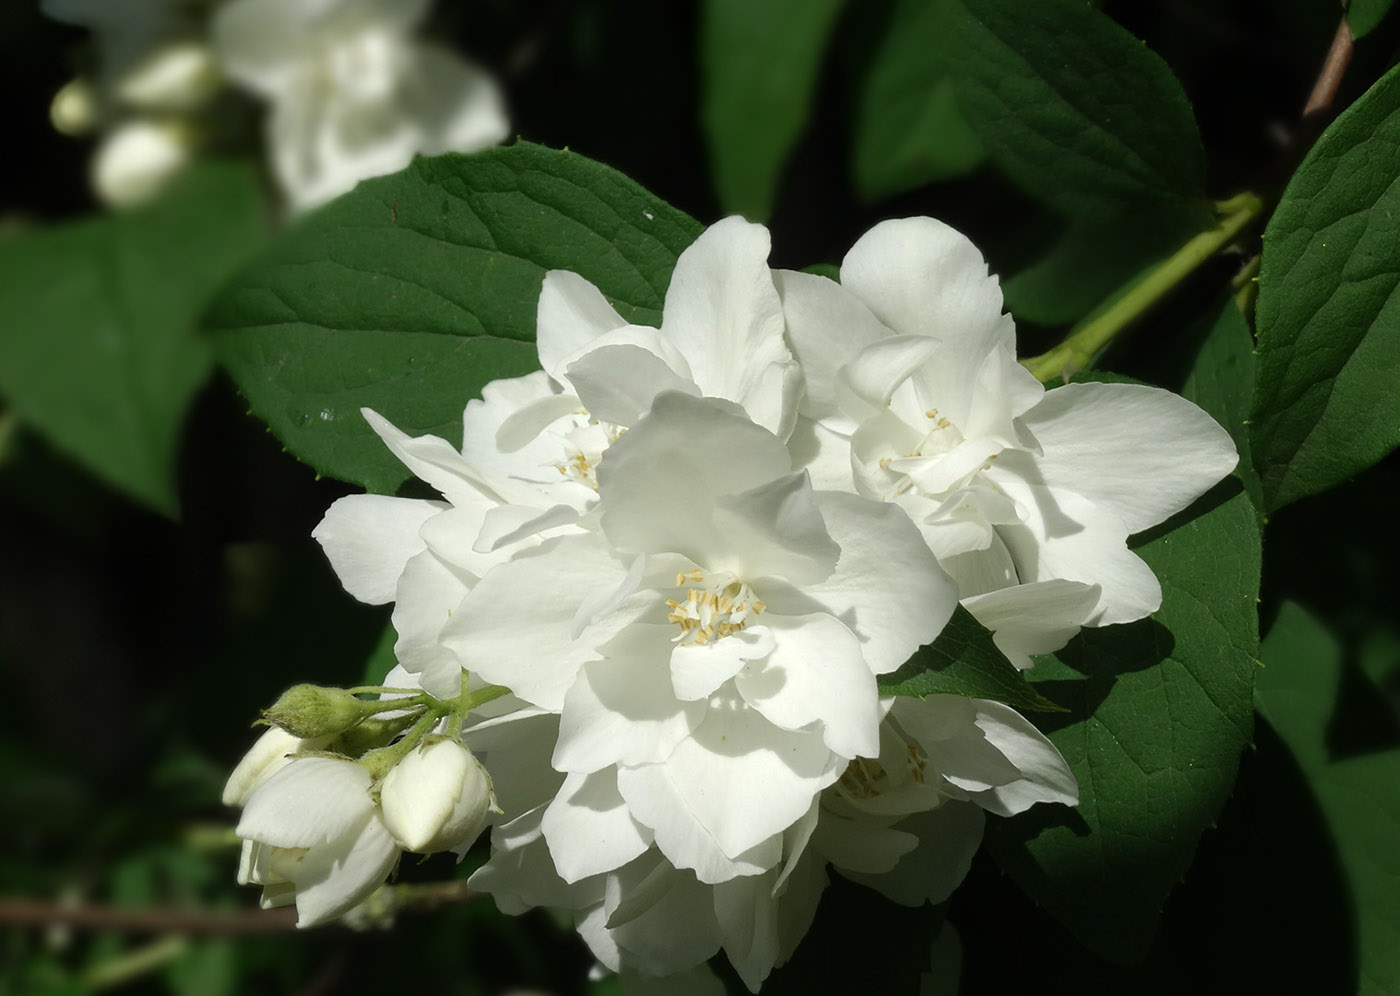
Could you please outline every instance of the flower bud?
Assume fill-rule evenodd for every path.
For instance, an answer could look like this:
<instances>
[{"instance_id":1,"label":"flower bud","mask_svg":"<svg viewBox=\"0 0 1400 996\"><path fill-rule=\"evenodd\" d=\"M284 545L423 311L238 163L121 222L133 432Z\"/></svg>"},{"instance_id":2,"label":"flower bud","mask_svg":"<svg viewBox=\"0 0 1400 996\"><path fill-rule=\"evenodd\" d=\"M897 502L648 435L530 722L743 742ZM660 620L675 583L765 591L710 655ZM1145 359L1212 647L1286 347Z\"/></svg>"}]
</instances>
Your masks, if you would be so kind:
<instances>
[{"instance_id":1,"label":"flower bud","mask_svg":"<svg viewBox=\"0 0 1400 996\"><path fill-rule=\"evenodd\" d=\"M197 107L215 93L220 83L218 68L212 53L206 46L191 41L170 45L158 50L121 79L117 89L118 95L123 102L142 109L160 111L182 111Z\"/></svg>"},{"instance_id":2,"label":"flower bud","mask_svg":"<svg viewBox=\"0 0 1400 996\"><path fill-rule=\"evenodd\" d=\"M95 154L92 166L92 180L98 196L107 204L118 207L132 206L153 198L189 160L192 142L187 131L174 124L146 121L132 121L117 128L105 138Z\"/></svg>"},{"instance_id":3,"label":"flower bud","mask_svg":"<svg viewBox=\"0 0 1400 996\"><path fill-rule=\"evenodd\" d=\"M303 747L303 740L275 726L266 731L240 761L229 777L223 790L222 801L225 806L243 806L252 792L278 770L290 762L292 755Z\"/></svg>"},{"instance_id":4,"label":"flower bud","mask_svg":"<svg viewBox=\"0 0 1400 996\"><path fill-rule=\"evenodd\" d=\"M429 741L410 753L389 772L382 784L380 803L384 825L403 849L423 854L456 848L470 843L482 830L488 809L495 805L489 775L468 749L456 740L437 739Z\"/></svg>"},{"instance_id":5,"label":"flower bud","mask_svg":"<svg viewBox=\"0 0 1400 996\"><path fill-rule=\"evenodd\" d=\"M303 683L289 688L263 715L265 719L295 736L305 738L328 736L343 732L358 723L366 714L366 706L372 704L361 701L346 690Z\"/></svg>"},{"instance_id":6,"label":"flower bud","mask_svg":"<svg viewBox=\"0 0 1400 996\"><path fill-rule=\"evenodd\" d=\"M91 84L80 78L70 81L57 91L50 106L50 119L55 129L62 134L75 137L89 134L97 124L97 107Z\"/></svg>"}]
</instances>

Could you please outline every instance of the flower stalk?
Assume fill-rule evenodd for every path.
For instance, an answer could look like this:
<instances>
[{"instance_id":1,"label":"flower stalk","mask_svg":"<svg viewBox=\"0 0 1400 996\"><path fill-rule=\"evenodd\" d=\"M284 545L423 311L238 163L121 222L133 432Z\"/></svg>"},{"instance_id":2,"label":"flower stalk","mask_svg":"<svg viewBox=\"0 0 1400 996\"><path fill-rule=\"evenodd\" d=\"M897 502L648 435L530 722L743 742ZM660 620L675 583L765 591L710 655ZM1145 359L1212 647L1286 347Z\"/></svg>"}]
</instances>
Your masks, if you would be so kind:
<instances>
[{"instance_id":1,"label":"flower stalk","mask_svg":"<svg viewBox=\"0 0 1400 996\"><path fill-rule=\"evenodd\" d=\"M1039 381L1046 382L1058 377L1069 378L1072 374L1089 366L1095 356L1124 328L1138 318L1204 262L1232 243L1242 230L1263 211L1263 201L1252 192L1245 192L1215 205L1220 218L1214 227L1193 237L1171 256L1150 272L1103 312L1072 333L1061 343L1045 353L1020 361Z\"/></svg>"}]
</instances>

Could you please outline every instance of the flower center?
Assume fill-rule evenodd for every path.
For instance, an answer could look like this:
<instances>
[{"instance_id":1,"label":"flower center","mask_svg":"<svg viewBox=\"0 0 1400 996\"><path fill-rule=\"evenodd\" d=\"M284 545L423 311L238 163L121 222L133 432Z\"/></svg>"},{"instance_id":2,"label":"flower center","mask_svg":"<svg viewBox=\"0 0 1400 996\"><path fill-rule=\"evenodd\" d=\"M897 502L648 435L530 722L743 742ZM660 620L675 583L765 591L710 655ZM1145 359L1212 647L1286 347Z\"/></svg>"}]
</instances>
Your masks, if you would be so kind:
<instances>
[{"instance_id":1,"label":"flower center","mask_svg":"<svg viewBox=\"0 0 1400 996\"><path fill-rule=\"evenodd\" d=\"M838 791L850 801L856 803L873 799L894 786L890 773L878 759L858 757L850 762L837 784ZM907 779L920 784L924 784L927 761L914 744L905 743L905 762Z\"/></svg>"},{"instance_id":2,"label":"flower center","mask_svg":"<svg viewBox=\"0 0 1400 996\"><path fill-rule=\"evenodd\" d=\"M566 434L563 439L565 458L554 464L560 473L569 479L586 485L596 492L598 488L596 473L596 467L605 450L623 434L627 431L626 427L600 422L591 418Z\"/></svg>"},{"instance_id":3,"label":"flower center","mask_svg":"<svg viewBox=\"0 0 1400 996\"><path fill-rule=\"evenodd\" d=\"M670 609L667 620L680 626L680 634L672 641L682 645L704 645L743 629L748 621L764 612L764 603L757 598L750 586L724 573L708 576L698 569L676 575L676 586L688 585L683 602L671 598L666 604Z\"/></svg>"}]
</instances>

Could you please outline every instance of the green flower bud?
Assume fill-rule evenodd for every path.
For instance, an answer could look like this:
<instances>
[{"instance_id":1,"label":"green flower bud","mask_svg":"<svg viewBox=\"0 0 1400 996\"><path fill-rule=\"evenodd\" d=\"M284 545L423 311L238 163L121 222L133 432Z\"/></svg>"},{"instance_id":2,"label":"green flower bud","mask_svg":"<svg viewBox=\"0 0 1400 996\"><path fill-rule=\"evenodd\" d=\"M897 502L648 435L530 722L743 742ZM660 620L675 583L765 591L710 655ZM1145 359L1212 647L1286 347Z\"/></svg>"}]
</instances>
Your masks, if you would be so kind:
<instances>
[{"instance_id":1,"label":"green flower bud","mask_svg":"<svg viewBox=\"0 0 1400 996\"><path fill-rule=\"evenodd\" d=\"M362 701L344 689L319 686L304 683L289 688L263 715L264 719L297 737L305 739L334 735L357 725L375 704Z\"/></svg>"}]
</instances>

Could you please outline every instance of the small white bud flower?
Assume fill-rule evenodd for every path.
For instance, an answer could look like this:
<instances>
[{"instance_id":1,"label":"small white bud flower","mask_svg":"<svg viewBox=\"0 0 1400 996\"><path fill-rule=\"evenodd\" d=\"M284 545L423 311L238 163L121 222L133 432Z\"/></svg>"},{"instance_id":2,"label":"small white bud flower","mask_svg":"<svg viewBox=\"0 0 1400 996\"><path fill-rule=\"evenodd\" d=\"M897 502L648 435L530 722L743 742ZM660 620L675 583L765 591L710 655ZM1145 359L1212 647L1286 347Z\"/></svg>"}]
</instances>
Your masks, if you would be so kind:
<instances>
[{"instance_id":1,"label":"small white bud flower","mask_svg":"<svg viewBox=\"0 0 1400 996\"><path fill-rule=\"evenodd\" d=\"M57 91L50 105L50 118L55 129L62 134L74 137L85 135L92 131L97 121L96 102L91 85L85 79L77 78L67 83Z\"/></svg>"},{"instance_id":2,"label":"small white bud flower","mask_svg":"<svg viewBox=\"0 0 1400 996\"><path fill-rule=\"evenodd\" d=\"M194 41L168 45L156 52L123 77L117 88L117 94L124 103L146 110L163 111L184 111L196 108L214 94L220 82L220 76L211 49Z\"/></svg>"},{"instance_id":3,"label":"small white bud flower","mask_svg":"<svg viewBox=\"0 0 1400 996\"><path fill-rule=\"evenodd\" d=\"M292 760L292 755L303 748L305 742L274 725L262 735L240 761L231 774L225 786L222 797L223 805L242 807L255 789Z\"/></svg>"},{"instance_id":4,"label":"small white bud flower","mask_svg":"<svg viewBox=\"0 0 1400 996\"><path fill-rule=\"evenodd\" d=\"M380 799L383 822L403 850L426 854L467 845L479 834L494 800L489 775L468 749L457 741L442 739L429 741L399 762L383 780Z\"/></svg>"},{"instance_id":5,"label":"small white bud flower","mask_svg":"<svg viewBox=\"0 0 1400 996\"><path fill-rule=\"evenodd\" d=\"M186 130L173 124L137 120L120 126L106 137L97 152L92 165L92 180L98 196L106 203L119 207L135 205L153 198L187 162L190 156L190 139Z\"/></svg>"}]
</instances>

